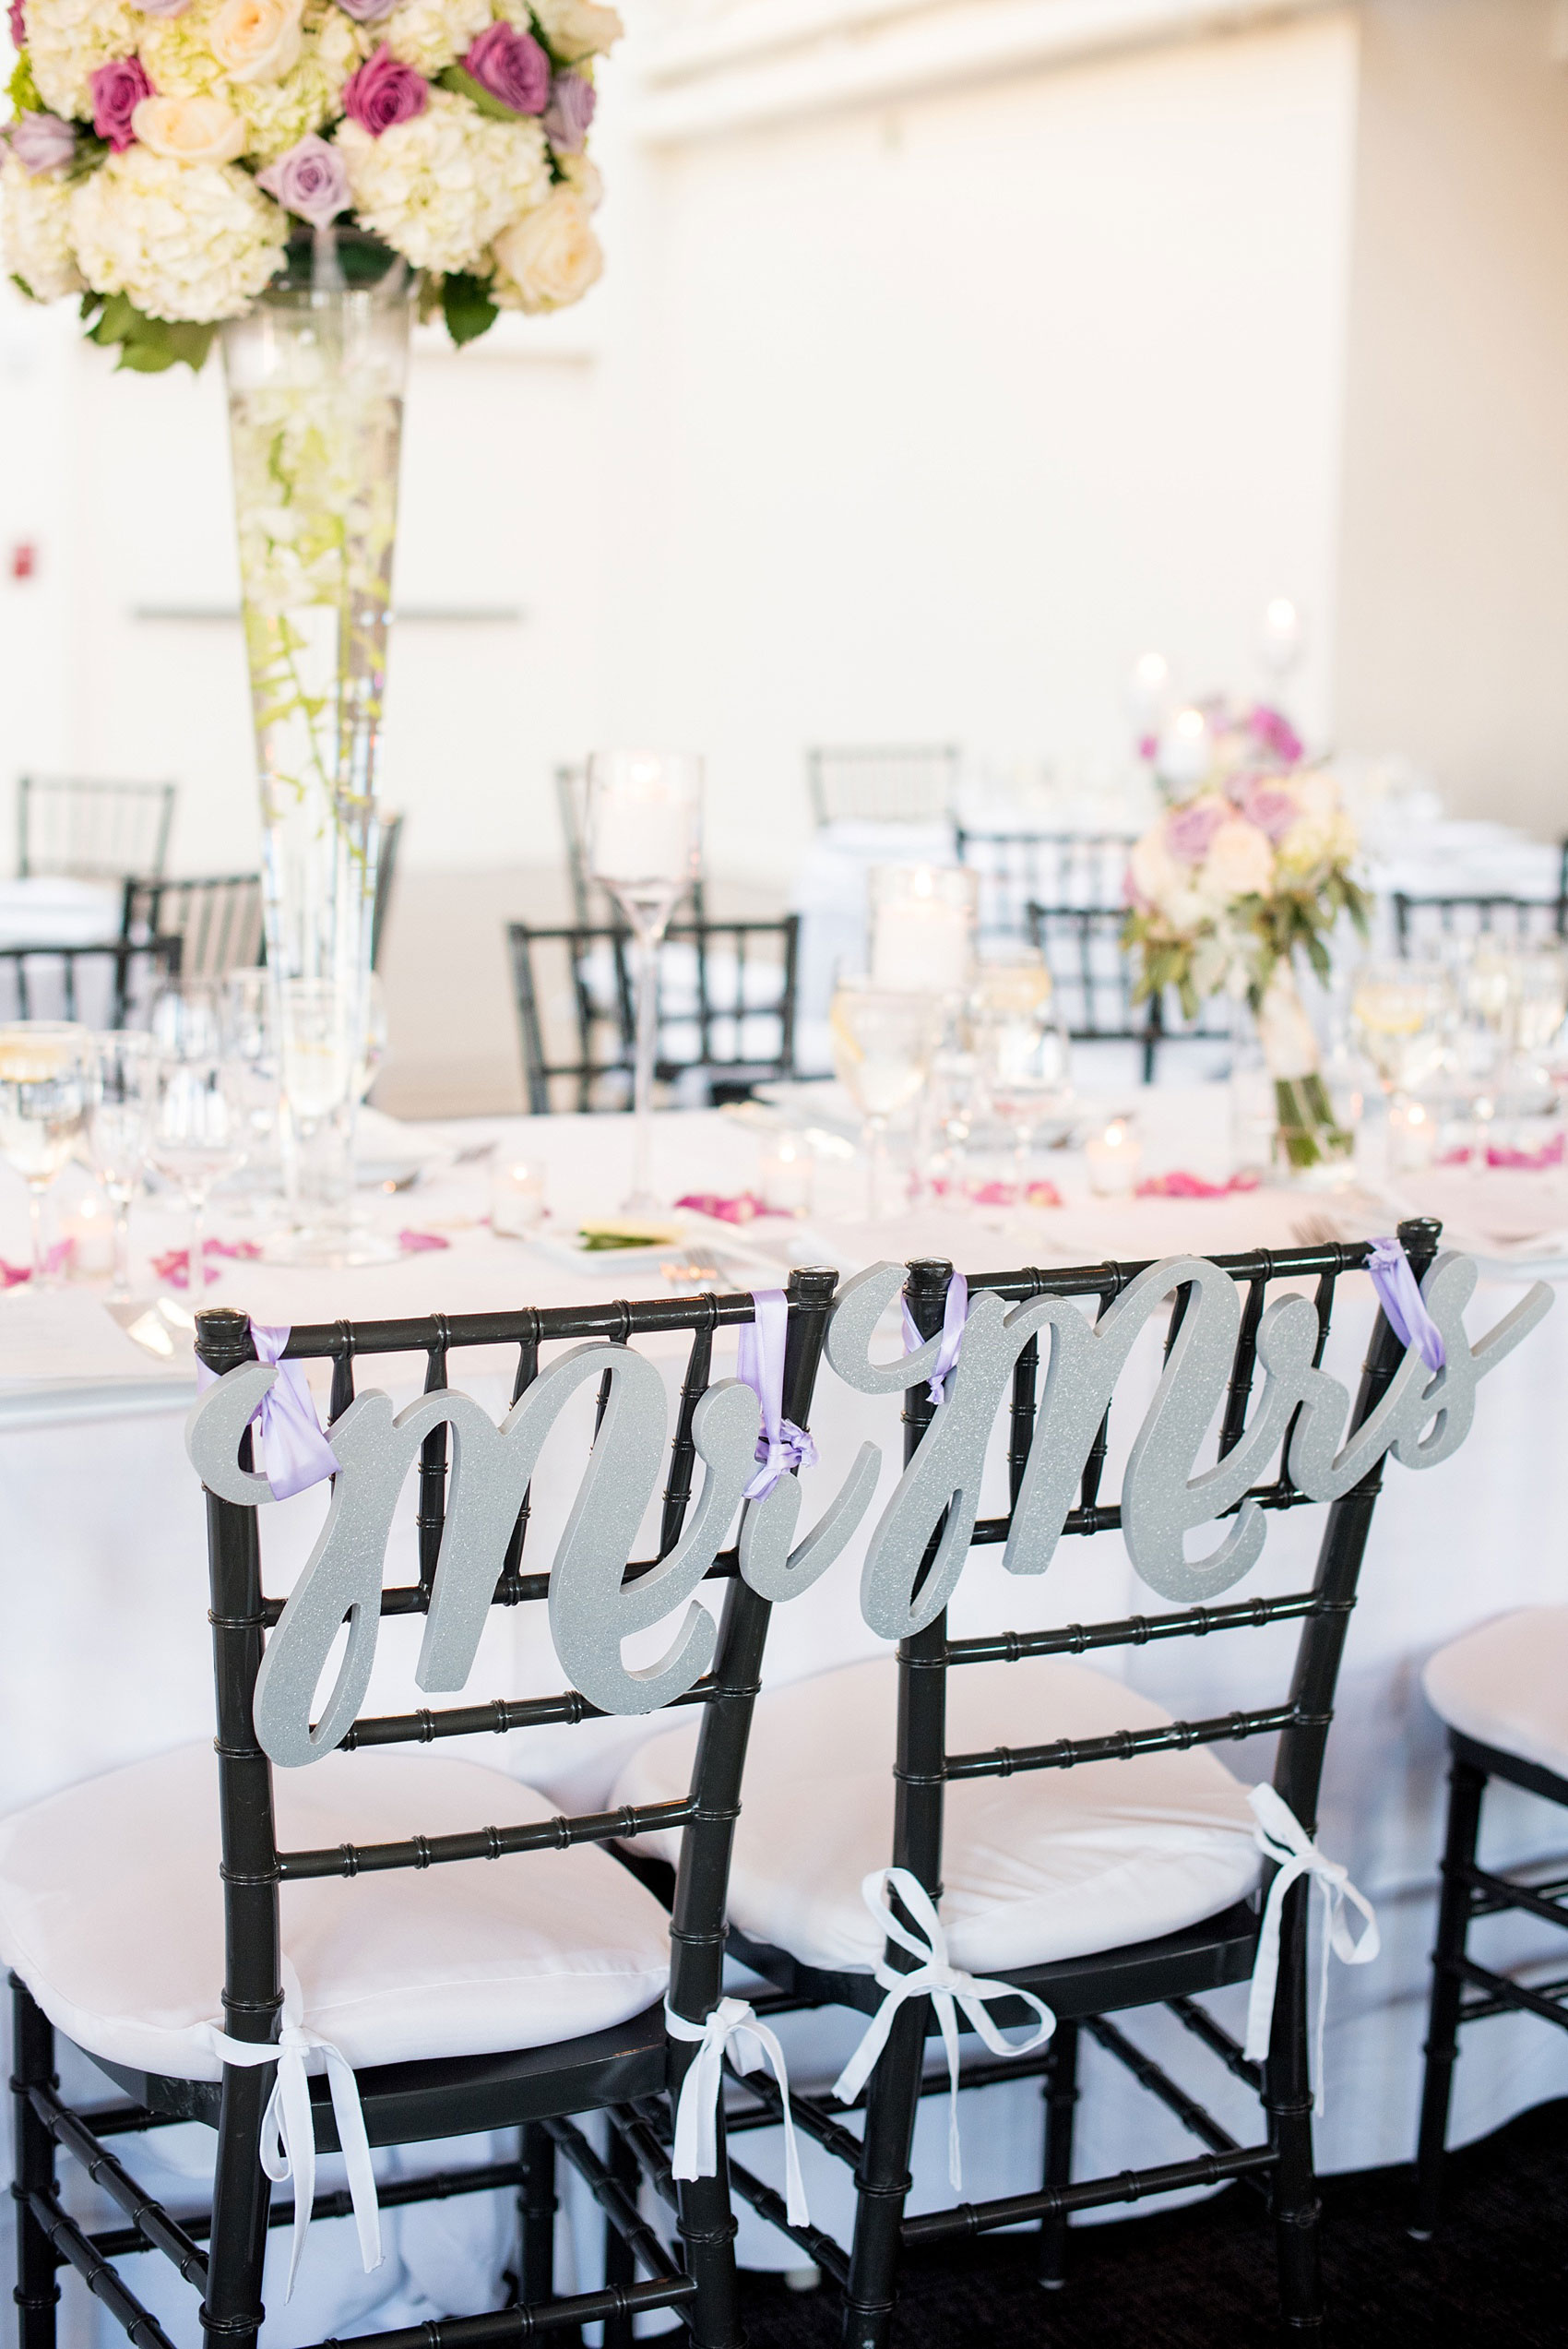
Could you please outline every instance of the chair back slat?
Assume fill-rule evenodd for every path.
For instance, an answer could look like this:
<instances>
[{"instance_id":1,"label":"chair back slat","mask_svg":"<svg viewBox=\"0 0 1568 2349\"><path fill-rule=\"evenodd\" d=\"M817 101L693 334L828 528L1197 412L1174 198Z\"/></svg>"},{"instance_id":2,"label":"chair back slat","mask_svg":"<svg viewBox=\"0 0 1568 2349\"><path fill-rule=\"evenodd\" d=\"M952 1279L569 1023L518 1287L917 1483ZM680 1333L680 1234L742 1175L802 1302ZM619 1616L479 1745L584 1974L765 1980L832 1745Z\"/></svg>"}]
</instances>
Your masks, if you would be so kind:
<instances>
[{"instance_id":1,"label":"chair back slat","mask_svg":"<svg viewBox=\"0 0 1568 2349\"><path fill-rule=\"evenodd\" d=\"M900 747L855 746L814 748L807 752L808 782L814 815L818 828L840 822L931 825L951 820L956 805L962 762L961 751L953 745Z\"/></svg>"},{"instance_id":2,"label":"chair back slat","mask_svg":"<svg viewBox=\"0 0 1568 2349\"><path fill-rule=\"evenodd\" d=\"M77 878L119 880L128 874L161 874L166 859L176 791L174 783L125 783L85 779L25 776L19 780L18 801L18 872L23 877L55 875Z\"/></svg>"},{"instance_id":3,"label":"chair back slat","mask_svg":"<svg viewBox=\"0 0 1568 2349\"><path fill-rule=\"evenodd\" d=\"M1535 900L1506 893L1452 894L1423 896L1396 891L1393 898L1396 946L1401 958L1442 941L1501 936L1521 946L1532 940L1550 942L1568 937L1568 846L1565 842L1562 885L1555 899Z\"/></svg>"},{"instance_id":4,"label":"chair back slat","mask_svg":"<svg viewBox=\"0 0 1568 2349\"><path fill-rule=\"evenodd\" d=\"M134 874L125 879L121 917L122 940L128 945L157 936L179 941L179 974L185 980L220 980L234 971L254 968L263 960L265 951L262 876L253 873L166 878L156 873Z\"/></svg>"},{"instance_id":5,"label":"chair back slat","mask_svg":"<svg viewBox=\"0 0 1568 2349\"><path fill-rule=\"evenodd\" d=\"M1122 834L1047 833L1020 830L990 830L959 825L954 834L958 861L978 874L978 934L982 941L1028 938L1029 904L1113 912L1121 919L1130 841Z\"/></svg>"},{"instance_id":6,"label":"chair back slat","mask_svg":"<svg viewBox=\"0 0 1568 2349\"><path fill-rule=\"evenodd\" d=\"M0 1019L66 1019L106 1029L144 1026L157 984L179 972L179 940L153 938L132 949L119 943L87 946L0 946Z\"/></svg>"},{"instance_id":7,"label":"chair back slat","mask_svg":"<svg viewBox=\"0 0 1568 2349\"><path fill-rule=\"evenodd\" d=\"M754 1083L793 1075L799 917L792 914L778 922L683 922L669 928L659 951L656 1077L666 1086L699 1079L713 1101L746 1093ZM514 924L508 930L529 1114L542 1115L560 1105L584 1111L630 1108L636 1049L636 1001L629 932L623 925L550 927Z\"/></svg>"},{"instance_id":8,"label":"chair back slat","mask_svg":"<svg viewBox=\"0 0 1568 2349\"><path fill-rule=\"evenodd\" d=\"M424 1438L421 1450L419 1475L419 1506L416 1519L420 1588L427 1596L432 1592L445 1527L448 1454L448 1428L443 1422ZM427 1352L423 1390L426 1395L447 1389L447 1350L445 1342L437 1341Z\"/></svg>"}]
</instances>

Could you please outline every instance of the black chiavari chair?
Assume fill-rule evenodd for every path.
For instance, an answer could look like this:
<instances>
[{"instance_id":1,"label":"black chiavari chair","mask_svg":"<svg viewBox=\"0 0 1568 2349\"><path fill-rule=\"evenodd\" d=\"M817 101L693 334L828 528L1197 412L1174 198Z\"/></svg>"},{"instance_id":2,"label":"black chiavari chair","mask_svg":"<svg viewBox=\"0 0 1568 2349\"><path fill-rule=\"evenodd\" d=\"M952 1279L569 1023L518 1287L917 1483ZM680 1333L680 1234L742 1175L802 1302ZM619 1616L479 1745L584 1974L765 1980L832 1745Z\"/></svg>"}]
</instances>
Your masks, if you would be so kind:
<instances>
[{"instance_id":1,"label":"black chiavari chair","mask_svg":"<svg viewBox=\"0 0 1568 2349\"><path fill-rule=\"evenodd\" d=\"M1051 973L1056 1007L1073 1042L1132 1043L1139 1048L1141 1081L1153 1083L1161 1052L1170 1044L1221 1043L1227 1035L1224 1005L1201 1007L1197 1019L1189 1021L1161 996L1135 1001L1136 963L1121 940L1125 909L1068 905L1046 906L1031 903L1026 908L1028 940L1041 952Z\"/></svg>"},{"instance_id":2,"label":"black chiavari chair","mask_svg":"<svg viewBox=\"0 0 1568 2349\"><path fill-rule=\"evenodd\" d=\"M1410 2233L1422 2241L1436 2232L1441 2215L1446 2136L1460 2030L1479 2021L1522 2011L1568 2030L1568 1976L1515 1978L1479 1961L1469 1950L1469 1927L1481 1918L1513 1912L1568 1931L1568 1882L1560 1863L1483 1866L1479 1859L1484 1797L1493 1779L1568 1810L1568 1606L1530 1607L1484 1624L1433 1655L1422 1675L1428 1700L1446 1726L1450 1762L1450 1789L1418 2148L1416 2209Z\"/></svg>"},{"instance_id":3,"label":"black chiavari chair","mask_svg":"<svg viewBox=\"0 0 1568 2349\"><path fill-rule=\"evenodd\" d=\"M1096 909L1122 917L1124 876L1131 842L1123 836L980 830L959 826L955 834L958 861L978 874L978 935L981 940L1028 936L1029 905Z\"/></svg>"},{"instance_id":4,"label":"black chiavari chair","mask_svg":"<svg viewBox=\"0 0 1568 2349\"><path fill-rule=\"evenodd\" d=\"M177 936L83 947L0 946L0 1020L63 1019L104 1029L145 1026L157 985L181 972L183 942Z\"/></svg>"},{"instance_id":5,"label":"black chiavari chair","mask_svg":"<svg viewBox=\"0 0 1568 2349\"><path fill-rule=\"evenodd\" d=\"M1442 948L1445 945L1484 937L1515 946L1562 940L1568 933L1568 892L1567 888L1554 900L1529 900L1508 894L1417 896L1396 892L1393 899L1396 948L1401 958Z\"/></svg>"},{"instance_id":6,"label":"black chiavari chair","mask_svg":"<svg viewBox=\"0 0 1568 2349\"><path fill-rule=\"evenodd\" d=\"M944 2073L924 2071L926 2045L938 2027L928 1994L903 2002L870 2078L860 2136L835 2105L795 2091L794 2124L854 2173L859 2205L850 2253L792 2231L844 2294L846 2349L887 2349L902 2251L1034 2223L1041 2283L1063 2283L1070 2214L1239 2178L1263 2196L1273 2215L1282 2303L1291 2329L1315 2334L1322 2318L1308 2029L1308 1883L1293 1881L1282 1900L1277 1992L1266 2059L1255 2062L1199 1999L1253 1973L1271 1865L1261 1868L1245 1791L1212 1750L1221 1743L1276 1739L1272 1787L1312 1837L1337 1675L1384 1469L1380 1457L1326 1510L1315 1572L1306 1586L1050 1628L952 1637L945 1606L885 1661L849 1667L763 1696L754 1711L730 1891L731 1954L777 1987L776 2011L840 2006L872 2015L883 2003L871 1952L897 1976L915 1970L917 1956L866 1934L861 1877L892 1860L936 1903L946 1888L955 1962L1049 2003L1056 2031L1044 2053L963 2061L963 2088L1043 2075L1046 2126L1042 2184L1021 2194L905 2217L919 2100L949 2092ZM1006 1437L1006 1508L976 1517L970 1493L954 1491L968 1545L947 1559L947 1512L937 1518L912 1590L930 1573L951 1593L964 1557L1008 1541L1033 1470L1053 1480L1050 1520L1070 1537L1121 1530L1123 1506L1101 1489L1151 1391L1146 1372L1124 1377L1093 1432L1099 1389L1075 1417L1070 1457L1032 1458L1064 1380L1055 1336L1043 1400L1038 1332L995 1377ZM1270 1513L1310 1505L1288 1465L1300 1406L1265 1457L1255 1441L1259 1335L1270 1294L1311 1284L1321 1366L1341 1280L1364 1265L1364 1243L1216 1258L1240 1292L1238 1331L1213 1451L1220 1463L1247 1442L1245 1498ZM1198 2140L1197 2156L1089 2180L1072 2176L1078 2050L1087 2033ZM1198 1638L1224 1644L1229 1692L1251 1700L1186 1721L1075 1660ZM1265 2140L1245 2145L1128 2036L1114 2014L1162 2006L1263 2103ZM1076 1270L974 1275L968 1295L1113 1303L1148 1266L1110 1263ZM682 1779L690 1736L669 1731L634 1756L616 1791L627 1800L656 1800ZM1281 1697L1260 1704L1257 1668L1229 1651L1229 1634L1272 1627L1294 1638ZM1406 1349L1379 1316L1346 1440L1387 1394ZM953 1267L932 1260L909 1266L903 1294L921 1340L941 1332ZM777 2125L781 2100L748 2078L726 2113L729 2137ZM909 1474L943 1419L922 1379L903 1395ZM778 2197L731 2160L731 2186L772 2223L790 2229ZM1418 1221L1399 1231L1418 1279L1433 1264L1440 1227ZM1176 1287L1163 1343L1167 1365L1194 1299L1192 1286ZM995 2002L992 2019L1004 2029L1036 2020L1021 1999ZM918 1925L898 1897L893 1917Z\"/></svg>"},{"instance_id":7,"label":"black chiavari chair","mask_svg":"<svg viewBox=\"0 0 1568 2349\"><path fill-rule=\"evenodd\" d=\"M25 776L18 781L18 876L61 875L80 878L118 880L126 874L161 875L165 864L176 792L174 783L134 783Z\"/></svg>"},{"instance_id":8,"label":"black chiavari chair","mask_svg":"<svg viewBox=\"0 0 1568 2349\"><path fill-rule=\"evenodd\" d=\"M159 2249L200 2295L206 2339L249 2349L262 2322L261 2273L267 2232L292 2216L273 2203L261 2153L274 2057L246 2064L235 2043L272 2047L296 1976L306 2011L345 2012L344 2038L373 1992L352 1975L357 1955L389 1935L412 2009L385 2033L442 2051L355 2061L353 2083L371 2147L519 2129L518 2159L388 2186L386 2203L515 2187L522 2232L519 2306L362 2339L381 2349L474 2349L603 2320L608 2349L628 2349L638 2312L675 2307L703 2349L737 2349L732 2234L724 2168L676 2188L656 2147L656 2180L673 2203L683 2255L675 2260L638 2212L637 2149L649 2136L637 2113L677 2093L698 2048L666 2024L664 2002L690 2026L708 2019L720 1999L728 1857L770 1606L745 1580L713 1514L690 1564L725 1586L712 1666L674 1701L702 1710L699 1758L679 1801L649 1809L563 1817L518 1778L428 1751L447 1739L602 1718L609 1710L576 1693L367 1716L347 1659L325 1699L298 1686L292 1735L342 1747L305 1771L275 1768L264 1747L267 1657L291 1633L290 1609L265 1592L255 1503L226 1488L252 1467L246 1395L222 1397L229 1445L206 1493L218 1750L191 1747L96 1780L0 1826L0 1924L14 1984L20 2349L52 2349L59 2270L68 2262L141 2349L172 2346L113 2264L124 2254ZM540 1350L587 1340L586 1379L605 1356L593 1435L612 1446L611 1395L634 1339L684 1335L689 1341L655 1555L625 1568L623 1592L675 1558L690 1507L716 1332L755 1318L750 1295L294 1328L282 1359L332 1362L330 1434L346 1449L359 1362L423 1355L425 1406L445 1393L453 1355L476 1348L515 1348L518 1401L554 1368ZM186 2069L162 2069L125 2045L125 2015L113 2017L118 2054L77 2021L77 2043L129 2100L75 2111L55 2079L55 2032L82 2001L84 1929L105 1943L84 1967L101 2004L113 1999L114 1949L143 1951L138 2047L166 2045L191 1980L169 1937L202 1943L195 2016L221 2014L226 2044ZM366 1511L380 1619L424 1616L432 1641L463 1521L466 1426L435 1421L405 1439L419 1494L417 1581L382 1585L388 1518ZM177 2121L197 2120L217 2131L216 2188L210 2210L172 2214L138 2187L108 2141ZM561 1552L548 1573L528 1563L529 1487L506 1540L511 1483L468 1565L472 1638L490 1609L548 1602L556 1648ZM552 2271L557 2155L585 2178L613 2229L606 2287L559 2298ZM833 1271L802 1270L789 1281L783 1414L805 1427L836 1284ZM483 1974L502 1973L519 1936L540 1936L547 1964L517 1972L472 2053L445 2012L463 1993L463 1918L487 1914ZM659 1826L683 1833L672 1919L605 1847ZM221 1308L198 1315L197 1355L220 1377L255 1360L250 1322ZM126 2223L92 2231L67 2214L55 2175L57 2148L86 2167ZM607 2166L573 2117L618 2106L628 2123ZM316 2145L337 2151L342 2116L325 2079L308 2085ZM339 1463L332 1513L367 1503L364 1452ZM64 1879L89 1922L69 1927L49 1890ZM423 1803L426 1832L391 1840L382 1831ZM600 1968L573 1957L587 1915ZM576 2025L552 2030L550 1999L566 1996ZM339 1629L335 1597L325 1604L311 1638ZM331 1918L306 1889L336 1878ZM317 2198L320 2215L345 2215L348 2195ZM347 1609L351 1643L362 1629L358 1601ZM214 1776L222 1856L209 1826Z\"/></svg>"},{"instance_id":9,"label":"black chiavari chair","mask_svg":"<svg viewBox=\"0 0 1568 2349\"><path fill-rule=\"evenodd\" d=\"M695 1079L712 1102L743 1099L755 1084L793 1074L800 916L773 922L703 922L672 924L660 947L657 1079L673 1087ZM514 923L509 936L529 1114L549 1115L558 1085L576 1110L631 1108L636 1022L631 935L623 927L542 927ZM565 1054L555 1049L564 1012L569 1038Z\"/></svg>"},{"instance_id":10,"label":"black chiavari chair","mask_svg":"<svg viewBox=\"0 0 1568 2349\"><path fill-rule=\"evenodd\" d=\"M157 876L132 876L125 880L121 920L121 939L126 946L149 937L179 939L179 973L185 980L219 979L236 970L255 968L264 958L264 931L261 876L250 874L164 879Z\"/></svg>"},{"instance_id":11,"label":"black chiavari chair","mask_svg":"<svg viewBox=\"0 0 1568 2349\"><path fill-rule=\"evenodd\" d=\"M819 829L840 821L925 825L952 820L956 805L962 754L956 745L919 745L905 747L819 747L807 752L808 782L814 819Z\"/></svg>"}]
</instances>

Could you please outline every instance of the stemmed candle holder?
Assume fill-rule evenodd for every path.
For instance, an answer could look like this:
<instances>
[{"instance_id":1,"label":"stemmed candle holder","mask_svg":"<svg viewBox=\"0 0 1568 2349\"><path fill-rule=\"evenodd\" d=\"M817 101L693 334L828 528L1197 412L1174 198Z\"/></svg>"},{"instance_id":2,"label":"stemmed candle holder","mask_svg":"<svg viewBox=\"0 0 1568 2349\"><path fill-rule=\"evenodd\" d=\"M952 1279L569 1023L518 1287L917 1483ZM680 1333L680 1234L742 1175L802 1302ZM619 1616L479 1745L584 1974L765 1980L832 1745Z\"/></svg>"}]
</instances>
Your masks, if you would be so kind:
<instances>
[{"instance_id":1,"label":"stemmed candle holder","mask_svg":"<svg viewBox=\"0 0 1568 2349\"><path fill-rule=\"evenodd\" d=\"M676 904L700 876L703 769L700 757L684 754L634 751L595 753L588 762L587 825L590 876L611 895L633 935L636 1018L634 1082L634 1169L626 1210L643 1214L657 1208L651 1179L651 1112L658 1031L658 953Z\"/></svg>"}]
</instances>

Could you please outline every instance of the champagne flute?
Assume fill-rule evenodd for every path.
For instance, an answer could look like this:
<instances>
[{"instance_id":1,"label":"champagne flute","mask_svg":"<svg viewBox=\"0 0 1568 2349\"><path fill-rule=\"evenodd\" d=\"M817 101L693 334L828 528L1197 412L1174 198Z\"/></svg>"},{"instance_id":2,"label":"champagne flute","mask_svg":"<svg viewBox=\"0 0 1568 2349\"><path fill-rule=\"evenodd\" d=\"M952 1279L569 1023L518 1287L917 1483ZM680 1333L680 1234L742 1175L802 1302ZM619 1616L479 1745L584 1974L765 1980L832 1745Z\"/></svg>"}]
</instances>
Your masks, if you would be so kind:
<instances>
[{"instance_id":1,"label":"champagne flute","mask_svg":"<svg viewBox=\"0 0 1568 2349\"><path fill-rule=\"evenodd\" d=\"M1028 1155L1036 1135L1047 1121L1061 1123L1071 1111L1070 1049L1066 1034L1051 1010L1052 979L1040 956L987 967L971 1000L971 1020L982 1085L992 1112L1013 1134L1016 1163L1015 1197L1020 1202L1027 1197Z\"/></svg>"},{"instance_id":2,"label":"champagne flute","mask_svg":"<svg viewBox=\"0 0 1568 2349\"><path fill-rule=\"evenodd\" d=\"M44 1202L48 1189L74 1154L91 1108L95 1080L93 1039L89 1030L77 1024L26 1021L0 1026L0 1153L28 1183L33 1289L42 1286L49 1279Z\"/></svg>"},{"instance_id":3,"label":"champagne flute","mask_svg":"<svg viewBox=\"0 0 1568 2349\"><path fill-rule=\"evenodd\" d=\"M250 1189L254 1204L260 1206L263 1192L275 1185L279 1174L280 1064L274 991L270 972L263 967L232 970L223 980L220 1010L222 1056L230 1068L234 1091L244 1111Z\"/></svg>"},{"instance_id":4,"label":"champagne flute","mask_svg":"<svg viewBox=\"0 0 1568 2349\"><path fill-rule=\"evenodd\" d=\"M1386 1094L1408 1089L1421 1074L1426 1047L1435 1041L1445 1006L1447 981L1440 967L1409 961L1369 962L1356 975L1350 1010L1363 1049L1375 1067Z\"/></svg>"},{"instance_id":5,"label":"champagne flute","mask_svg":"<svg viewBox=\"0 0 1568 2349\"><path fill-rule=\"evenodd\" d=\"M862 1115L867 1162L867 1220L874 1222L881 1211L886 1130L889 1118L916 1099L926 1082L940 1035L941 998L876 985L869 976L855 976L839 980L830 1008L830 1030L835 1070Z\"/></svg>"},{"instance_id":6,"label":"champagne flute","mask_svg":"<svg viewBox=\"0 0 1568 2349\"><path fill-rule=\"evenodd\" d=\"M212 1190L221 1178L244 1166L246 1157L245 1112L234 1074L223 1060L221 1001L219 990L208 983L166 988L154 1003L152 1019L155 1057L148 1156L153 1166L180 1188L189 1215L188 1285L199 1304L207 1285L205 1216Z\"/></svg>"},{"instance_id":7,"label":"champagne flute","mask_svg":"<svg viewBox=\"0 0 1568 2349\"><path fill-rule=\"evenodd\" d=\"M612 750L592 755L588 769L588 847L590 876L612 895L633 933L636 977L636 1025L634 1086L634 1166L632 1190L624 1206L631 1212L645 1213L658 1207L651 1188L651 1114L658 1024L657 954L677 901L700 876L703 769L700 758L683 754Z\"/></svg>"},{"instance_id":8,"label":"champagne flute","mask_svg":"<svg viewBox=\"0 0 1568 2349\"><path fill-rule=\"evenodd\" d=\"M108 1302L129 1303L133 1294L130 1278L129 1220L131 1205L142 1188L151 1127L156 1057L151 1037L142 1032L114 1031L97 1037L97 1083L89 1127L89 1148L93 1168L114 1212L113 1269Z\"/></svg>"}]
</instances>

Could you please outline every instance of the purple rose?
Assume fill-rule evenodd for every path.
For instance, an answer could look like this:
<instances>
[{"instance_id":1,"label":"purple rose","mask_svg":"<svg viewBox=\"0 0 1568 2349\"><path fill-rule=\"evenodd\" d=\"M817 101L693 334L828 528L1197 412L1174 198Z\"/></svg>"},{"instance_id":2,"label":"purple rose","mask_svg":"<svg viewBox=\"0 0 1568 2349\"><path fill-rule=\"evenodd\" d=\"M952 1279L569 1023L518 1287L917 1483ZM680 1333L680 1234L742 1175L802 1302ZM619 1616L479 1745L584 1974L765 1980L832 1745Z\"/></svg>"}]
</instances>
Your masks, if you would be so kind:
<instances>
[{"instance_id":1,"label":"purple rose","mask_svg":"<svg viewBox=\"0 0 1568 2349\"><path fill-rule=\"evenodd\" d=\"M26 44L27 38L25 6L25 0L8 0L8 18L10 40L14 50L19 53Z\"/></svg>"},{"instance_id":2,"label":"purple rose","mask_svg":"<svg viewBox=\"0 0 1568 2349\"><path fill-rule=\"evenodd\" d=\"M551 71L548 58L539 42L505 21L495 21L475 39L460 61L463 70L486 91L518 114L536 115L542 113L551 95Z\"/></svg>"},{"instance_id":3,"label":"purple rose","mask_svg":"<svg viewBox=\"0 0 1568 2349\"><path fill-rule=\"evenodd\" d=\"M564 153L576 153L582 149L595 113L597 95L594 86L586 77L571 71L555 76L552 88L549 105L544 115L544 125L552 147Z\"/></svg>"},{"instance_id":4,"label":"purple rose","mask_svg":"<svg viewBox=\"0 0 1568 2349\"><path fill-rule=\"evenodd\" d=\"M1206 857L1215 835L1226 819L1227 812L1224 806L1212 801L1198 800L1172 814L1167 819L1165 829L1166 844L1172 854L1183 863L1195 865Z\"/></svg>"},{"instance_id":5,"label":"purple rose","mask_svg":"<svg viewBox=\"0 0 1568 2349\"><path fill-rule=\"evenodd\" d=\"M135 142L131 117L142 100L156 94L138 56L111 61L94 71L89 78L94 132L107 141L114 154L122 153Z\"/></svg>"},{"instance_id":6,"label":"purple rose","mask_svg":"<svg viewBox=\"0 0 1568 2349\"><path fill-rule=\"evenodd\" d=\"M191 0L133 0L133 4L140 13L152 18L168 20L183 15L191 4Z\"/></svg>"},{"instance_id":7,"label":"purple rose","mask_svg":"<svg viewBox=\"0 0 1568 2349\"><path fill-rule=\"evenodd\" d=\"M384 42L370 59L357 69L344 87L341 102L345 114L376 138L392 127L420 116L429 105L429 86L422 77L395 57Z\"/></svg>"},{"instance_id":8,"label":"purple rose","mask_svg":"<svg viewBox=\"0 0 1568 2349\"><path fill-rule=\"evenodd\" d=\"M1300 764L1304 754L1304 745L1288 718L1281 712L1265 704L1254 706L1248 721L1248 732L1262 749L1287 769Z\"/></svg>"},{"instance_id":9,"label":"purple rose","mask_svg":"<svg viewBox=\"0 0 1568 2349\"><path fill-rule=\"evenodd\" d=\"M345 164L335 148L315 133L304 136L288 151L256 174L256 184L288 210L308 221L314 227L324 228L351 202Z\"/></svg>"},{"instance_id":10,"label":"purple rose","mask_svg":"<svg viewBox=\"0 0 1568 2349\"><path fill-rule=\"evenodd\" d=\"M35 176L67 166L73 159L76 147L76 132L72 125L47 112L26 112L20 114L9 128L8 142L12 152L28 174Z\"/></svg>"},{"instance_id":11,"label":"purple rose","mask_svg":"<svg viewBox=\"0 0 1568 2349\"><path fill-rule=\"evenodd\" d=\"M339 4L348 15L359 22L366 24L379 22L399 4L399 0L339 0Z\"/></svg>"}]
</instances>

